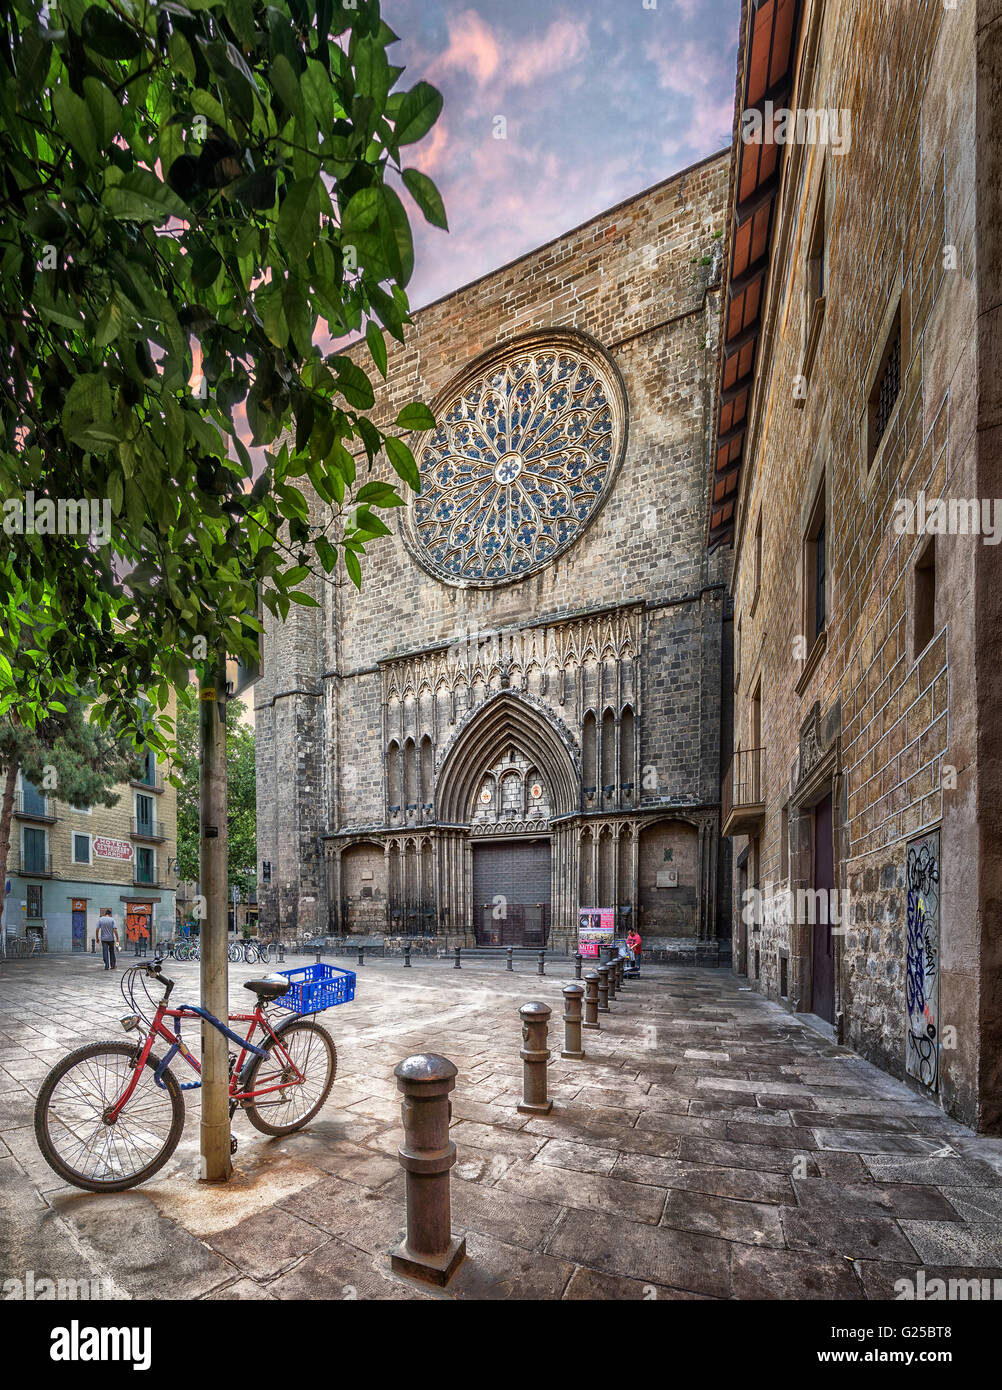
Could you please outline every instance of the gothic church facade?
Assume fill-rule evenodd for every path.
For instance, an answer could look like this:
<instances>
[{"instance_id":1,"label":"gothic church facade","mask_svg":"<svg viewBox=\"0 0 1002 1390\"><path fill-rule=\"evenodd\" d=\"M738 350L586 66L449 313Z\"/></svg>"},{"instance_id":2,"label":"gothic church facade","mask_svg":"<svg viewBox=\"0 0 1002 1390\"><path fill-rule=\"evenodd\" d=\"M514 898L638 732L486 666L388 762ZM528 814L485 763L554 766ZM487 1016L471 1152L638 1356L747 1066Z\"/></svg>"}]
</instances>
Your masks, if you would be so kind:
<instances>
[{"instance_id":1,"label":"gothic church facade","mask_svg":"<svg viewBox=\"0 0 1002 1390\"><path fill-rule=\"evenodd\" d=\"M699 164L417 313L378 393L382 424L414 398L430 403L438 427L411 441L423 481L389 536L370 548L359 594L341 571L313 585L319 606L266 625L264 674L255 691L258 762L259 903L262 933L431 937L444 945L573 945L580 907L612 908L620 932L635 924L655 952L697 947L708 960L730 932L729 862L722 863L719 806L721 759L729 750L729 551L708 552L706 534L720 303L721 242L730 175L729 152Z\"/></svg>"}]
</instances>

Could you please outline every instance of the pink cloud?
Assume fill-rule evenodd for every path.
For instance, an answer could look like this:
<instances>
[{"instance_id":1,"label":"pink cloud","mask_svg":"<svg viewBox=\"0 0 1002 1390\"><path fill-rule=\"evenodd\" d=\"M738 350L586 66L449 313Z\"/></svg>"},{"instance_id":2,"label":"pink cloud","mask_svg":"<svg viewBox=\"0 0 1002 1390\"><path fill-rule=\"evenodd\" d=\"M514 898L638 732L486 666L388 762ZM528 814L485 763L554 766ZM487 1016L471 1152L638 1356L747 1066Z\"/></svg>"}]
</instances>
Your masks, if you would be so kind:
<instances>
[{"instance_id":1,"label":"pink cloud","mask_svg":"<svg viewBox=\"0 0 1002 1390\"><path fill-rule=\"evenodd\" d=\"M476 79L478 86L483 87L497 71L501 56L500 47L492 31L476 11L467 10L448 22L449 46L431 66L428 73L432 80L443 71L458 69L469 73Z\"/></svg>"},{"instance_id":2,"label":"pink cloud","mask_svg":"<svg viewBox=\"0 0 1002 1390\"><path fill-rule=\"evenodd\" d=\"M562 74L589 50L587 24L559 18L533 43L521 43L517 49L517 57L505 72L510 85L527 86L548 74L558 72Z\"/></svg>"}]
</instances>

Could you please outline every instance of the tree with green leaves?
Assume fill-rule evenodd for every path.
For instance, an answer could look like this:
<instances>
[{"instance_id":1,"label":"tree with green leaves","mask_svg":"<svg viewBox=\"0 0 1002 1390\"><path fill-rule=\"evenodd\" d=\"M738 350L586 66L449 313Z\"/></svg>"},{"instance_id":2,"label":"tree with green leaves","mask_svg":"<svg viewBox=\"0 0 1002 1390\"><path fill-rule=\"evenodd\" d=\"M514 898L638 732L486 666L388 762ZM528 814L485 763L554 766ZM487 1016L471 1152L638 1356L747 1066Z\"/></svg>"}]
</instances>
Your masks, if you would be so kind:
<instances>
[{"instance_id":1,"label":"tree with green leaves","mask_svg":"<svg viewBox=\"0 0 1002 1390\"><path fill-rule=\"evenodd\" d=\"M97 718L123 720L160 752L168 752L166 732L139 698L150 691L161 711L198 665L224 651L251 658L261 629L260 604L281 617L316 600L298 587L311 571L330 573L341 563L358 586L366 547L389 530L377 511L401 505L420 479L407 437L435 423L424 404L405 406L390 431L373 423L374 385L350 343L363 338L376 371L387 374L386 334L403 342L414 248L403 193L438 227L447 224L433 181L407 162L407 149L429 132L441 109L441 95L424 80L408 85L388 54L397 38L381 19L377 0L106 0L9 0L0 7L0 487L5 545L0 550L0 717L15 710L26 727L88 679L98 693ZM110 537L73 514L73 499L107 508ZM271 452L258 472L242 433ZM304 478L320 503L319 523L299 483Z\"/></svg>"},{"instance_id":2,"label":"tree with green leaves","mask_svg":"<svg viewBox=\"0 0 1002 1390\"><path fill-rule=\"evenodd\" d=\"M23 726L15 715L0 716L0 773L5 777L0 805L0 875L5 875L10 851L12 817L18 775L43 793L75 806L113 806L120 800L115 785L139 776L143 766L130 737L112 725L103 728L89 719L87 698L69 696L56 703L46 717L31 727ZM6 955L6 922L0 931L0 951ZM1 917L7 904L5 895L0 906Z\"/></svg>"},{"instance_id":3,"label":"tree with green leaves","mask_svg":"<svg viewBox=\"0 0 1002 1390\"><path fill-rule=\"evenodd\" d=\"M248 877L256 872L257 845L256 826L256 770L254 729L244 721L245 705L234 698L227 703L227 850L229 883L239 885L242 891L247 887ZM185 701L178 704L173 780L177 787L177 873L181 881L196 881L199 877L199 838L200 834L198 746L199 742L198 711Z\"/></svg>"}]
</instances>

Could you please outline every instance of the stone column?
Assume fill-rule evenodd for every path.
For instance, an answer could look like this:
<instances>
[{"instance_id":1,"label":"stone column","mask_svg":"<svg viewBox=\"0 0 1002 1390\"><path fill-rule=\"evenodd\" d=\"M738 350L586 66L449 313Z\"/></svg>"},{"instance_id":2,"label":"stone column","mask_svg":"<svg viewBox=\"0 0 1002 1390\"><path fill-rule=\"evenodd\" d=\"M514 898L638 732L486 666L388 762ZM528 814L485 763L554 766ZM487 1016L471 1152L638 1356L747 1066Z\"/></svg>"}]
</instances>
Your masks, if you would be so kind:
<instances>
[{"instance_id":1,"label":"stone column","mask_svg":"<svg viewBox=\"0 0 1002 1390\"><path fill-rule=\"evenodd\" d=\"M592 970L585 973L584 979L585 983L584 1014L583 1028L593 1030L600 1030L600 1025L597 1015L598 1007L598 985L599 977L597 971Z\"/></svg>"},{"instance_id":2,"label":"stone column","mask_svg":"<svg viewBox=\"0 0 1002 1390\"><path fill-rule=\"evenodd\" d=\"M564 1039L564 1047L560 1054L562 1058L580 1059L585 1056L582 1046L582 1001L585 989L579 984L570 982L561 989L564 999L564 1010L563 1019L565 1028Z\"/></svg>"},{"instance_id":3,"label":"stone column","mask_svg":"<svg viewBox=\"0 0 1002 1390\"><path fill-rule=\"evenodd\" d=\"M529 1002L519 1009L522 1026L523 1047L520 1052L523 1063L523 1096L516 1108L521 1113L550 1113L553 1101L547 1098L547 1062L550 1055L547 1045L547 1029L552 1010L543 1002Z\"/></svg>"},{"instance_id":4,"label":"stone column","mask_svg":"<svg viewBox=\"0 0 1002 1390\"><path fill-rule=\"evenodd\" d=\"M610 1012L608 998L608 965L600 965L597 972L598 978L598 1012Z\"/></svg>"},{"instance_id":5,"label":"stone column","mask_svg":"<svg viewBox=\"0 0 1002 1390\"><path fill-rule=\"evenodd\" d=\"M448 1098L455 1085L457 1067L447 1058L433 1054L419 1054L405 1059L395 1069L398 1088L403 1094L402 1110L404 1142L397 1152L406 1175L407 1238L391 1253L391 1267L395 1272L445 1286L466 1256L465 1239L451 1236L450 1170L456 1160L456 1146L449 1138L451 1103Z\"/></svg>"}]
</instances>

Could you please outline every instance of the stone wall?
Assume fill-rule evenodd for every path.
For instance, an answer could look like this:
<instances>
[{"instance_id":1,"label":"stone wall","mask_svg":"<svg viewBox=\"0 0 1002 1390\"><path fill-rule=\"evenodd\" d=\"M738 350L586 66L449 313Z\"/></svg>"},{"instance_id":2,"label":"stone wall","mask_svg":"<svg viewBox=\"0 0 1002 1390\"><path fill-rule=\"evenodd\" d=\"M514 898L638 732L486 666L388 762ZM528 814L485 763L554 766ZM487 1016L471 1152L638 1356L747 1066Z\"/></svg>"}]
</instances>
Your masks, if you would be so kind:
<instances>
[{"instance_id":1,"label":"stone wall","mask_svg":"<svg viewBox=\"0 0 1002 1390\"><path fill-rule=\"evenodd\" d=\"M621 380L627 404L627 436L619 471L597 514L577 541L537 574L488 588L442 582L416 561L404 525L374 546L364 563L360 595L341 571L322 585L322 614L301 609L285 625L267 624L264 679L257 689L260 855L271 864L272 885L261 888L261 927L303 930L330 920L346 896L341 851L368 836L387 844L389 881L431 843L441 894L449 893L450 931L467 932L469 864L451 858L439 826L438 781L469 723L493 700L507 693L549 725L575 778L575 827L565 827L566 852L553 855L563 889L559 909L564 930L573 931L582 829L590 817L604 821L679 807L701 808L708 827L700 832L706 882L717 883L716 807L719 796L723 600L731 559L705 551L707 464L720 300L720 250L729 165L725 155L704 162L417 313L404 347L391 344L389 372L375 415L386 426L415 397L439 406L457 374L482 354L529 333L571 333L596 346ZM583 798L580 789L588 709L600 720L610 708L618 740L635 718L634 777L615 776L616 792ZM435 795L412 804L390 800L388 749L430 740ZM508 655L494 662L476 653L498 639L509 643ZM474 656L460 678L455 648L473 640ZM544 658L537 666L520 655L529 640L543 644ZM324 836L329 863L315 857Z\"/></svg>"},{"instance_id":2,"label":"stone wall","mask_svg":"<svg viewBox=\"0 0 1002 1390\"><path fill-rule=\"evenodd\" d=\"M990 761L978 757L978 705L998 684L998 645L976 640L980 576L998 570L998 552L975 536L942 535L935 538L936 597L931 630L920 636L916 567L929 537L898 531L901 503L985 496L985 472L979 468L979 389L998 376L997 323L979 328L979 287L988 273L997 281L978 248L998 221L998 189L980 177L982 162L998 158L988 132L998 113L999 15L981 27L978 4L875 7L850 0L841 6L806 7L803 51L814 52L812 78L801 75L794 105L848 109L854 128L850 154L792 146L787 155L752 425L745 447L733 592L743 640L734 732L746 749L754 736L752 694L760 680L767 810L751 856L749 881L802 888L812 881L811 811L817 794L834 792L836 882L850 897L849 920L835 940L837 1028L849 1045L897 1076L906 1071L907 844L931 828L942 835L939 1036L938 1100L961 1119L990 1128L1002 1124L1002 1088L995 1063L1002 1008L998 993L997 895L984 878L997 854L978 834L985 776L997 781L997 715L983 714L996 750ZM760 990L779 1000L782 962L789 973L788 1007L810 1009L810 927L780 924L749 934L749 960L759 946ZM805 548L811 509L820 489L826 496L828 622L820 645L805 639ZM895 313L900 315L902 386L872 462L867 401ZM813 361L809 352L808 243L822 204L826 226L825 301ZM762 566L757 576L755 533L762 519ZM998 450L988 496L999 492ZM811 727L824 731L812 752ZM741 935L735 906L735 952ZM783 806L790 828L783 844Z\"/></svg>"}]
</instances>

